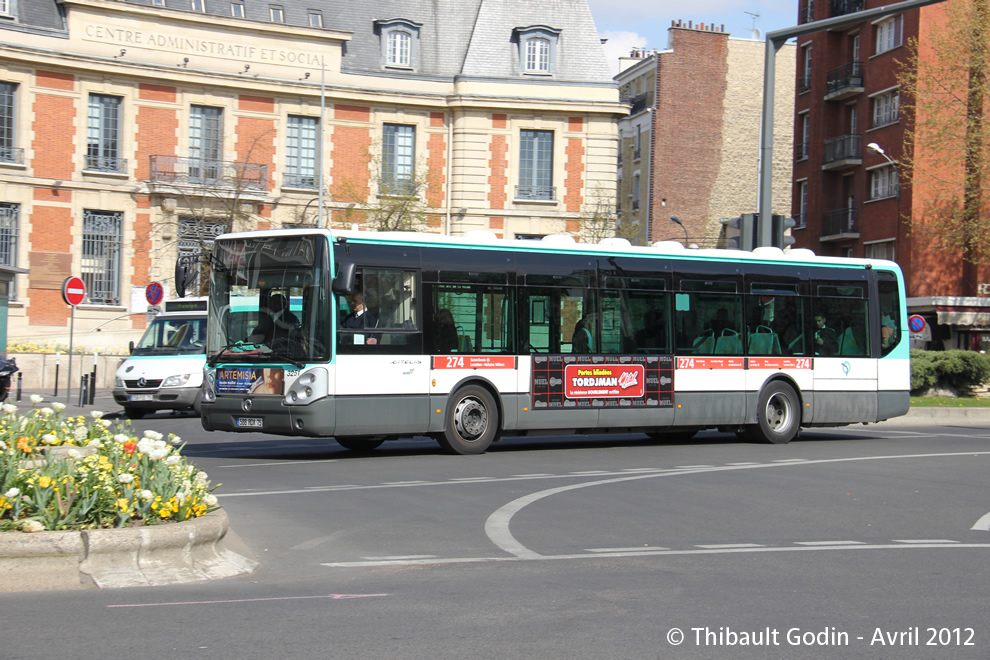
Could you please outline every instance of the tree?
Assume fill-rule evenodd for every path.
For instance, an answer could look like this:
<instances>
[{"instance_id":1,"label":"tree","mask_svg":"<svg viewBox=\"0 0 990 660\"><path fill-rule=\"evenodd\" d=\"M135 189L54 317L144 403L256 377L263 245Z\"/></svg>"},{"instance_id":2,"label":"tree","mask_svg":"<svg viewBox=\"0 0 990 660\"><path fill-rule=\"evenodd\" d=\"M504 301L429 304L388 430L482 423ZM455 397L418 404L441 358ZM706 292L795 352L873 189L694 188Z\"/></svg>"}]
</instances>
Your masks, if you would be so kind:
<instances>
[{"instance_id":1,"label":"tree","mask_svg":"<svg viewBox=\"0 0 990 660\"><path fill-rule=\"evenodd\" d=\"M345 177L334 185L332 198L337 202L333 222L349 227L353 220L361 220L372 229L379 231L420 231L429 225L429 216L439 213L436 209L431 210L429 203L438 184L435 173L421 162L405 168L398 164L377 144L365 150L363 159L369 169Z\"/></svg>"},{"instance_id":2,"label":"tree","mask_svg":"<svg viewBox=\"0 0 990 660\"><path fill-rule=\"evenodd\" d=\"M935 248L960 253L967 264L985 263L990 257L990 218L986 188L990 180L990 146L985 129L990 104L988 82L990 47L990 0L952 0L944 4L944 21L933 24L928 35L908 42L908 60L903 63L897 79L901 87L902 108L913 122L905 134L905 146L902 170L911 184L916 207L911 230L916 238Z\"/></svg>"},{"instance_id":3,"label":"tree","mask_svg":"<svg viewBox=\"0 0 990 660\"><path fill-rule=\"evenodd\" d=\"M617 232L617 217L615 211L615 188L608 189L602 183L588 191L587 201L581 219L580 236L582 241L590 243L599 243L602 239L615 236Z\"/></svg>"},{"instance_id":4,"label":"tree","mask_svg":"<svg viewBox=\"0 0 990 660\"><path fill-rule=\"evenodd\" d=\"M270 141L272 130L253 137L243 160L238 162L169 156L153 156L152 187L165 213L153 229L161 239L158 252L183 257L199 257L199 275L189 283L187 295L207 295L209 282L209 261L215 237L221 233L256 229L263 219L259 213L259 206L268 196L270 171L266 165L252 162L252 154L261 152L266 139Z\"/></svg>"}]
</instances>

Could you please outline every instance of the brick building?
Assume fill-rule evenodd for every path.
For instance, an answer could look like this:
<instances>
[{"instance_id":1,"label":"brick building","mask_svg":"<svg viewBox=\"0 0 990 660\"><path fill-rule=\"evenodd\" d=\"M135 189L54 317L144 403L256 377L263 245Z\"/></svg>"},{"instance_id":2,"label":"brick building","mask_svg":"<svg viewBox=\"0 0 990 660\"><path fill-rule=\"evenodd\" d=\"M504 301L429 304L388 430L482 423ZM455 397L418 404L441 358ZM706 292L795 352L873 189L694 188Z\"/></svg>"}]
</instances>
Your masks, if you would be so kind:
<instances>
[{"instance_id":1,"label":"brick building","mask_svg":"<svg viewBox=\"0 0 990 660\"><path fill-rule=\"evenodd\" d=\"M933 341L947 348L986 350L990 343L990 268L965 263L961 253L933 249L925 236L924 200L928 192L922 182L900 182L900 163L908 157L904 134L912 119L902 107L897 72L909 59L907 45L912 38L920 41L925 58L932 54L925 46L930 27L945 20L946 2L826 32L820 32L798 39L792 215L799 222L793 231L797 247L807 247L822 255L890 259L899 263L905 274L909 313L921 314L928 322L926 332L912 337L912 346L925 348ZM816 3L802 0L798 20L803 23L885 6L880 0L838 0Z\"/></svg>"},{"instance_id":2,"label":"brick building","mask_svg":"<svg viewBox=\"0 0 990 660\"><path fill-rule=\"evenodd\" d=\"M764 49L763 40L731 38L721 27L680 22L669 29L666 51L636 51L621 60L621 71L616 77L623 99L632 105L630 115L620 121L619 201L624 234L635 235L639 241L685 240L700 247L717 247L724 230L721 219L755 211L757 204ZM778 131L775 137L774 162L774 213L787 214L790 208L790 136ZM777 88L792 89L794 47L788 44L778 53ZM787 125L793 112L789 94L781 97L775 108L776 125ZM669 221L672 215L678 217L684 229Z\"/></svg>"},{"instance_id":3,"label":"brick building","mask_svg":"<svg viewBox=\"0 0 990 660\"><path fill-rule=\"evenodd\" d=\"M618 116L625 114L585 0L560 0L554 3L412 0L344 3L334 0L284 0L276 4L254 0L34 0L10 3L0 29L0 264L29 270L16 276L9 303L9 337L67 341L70 313L59 292L67 275L79 275L87 283L87 300L74 312L77 344L121 346L138 335L145 322L144 286L158 280L169 290L176 253L196 250L216 232L322 224L371 228L375 208L394 198L415 198L419 230L456 234L483 228L507 237L569 232L579 236L591 189L615 190Z\"/></svg>"}]
</instances>

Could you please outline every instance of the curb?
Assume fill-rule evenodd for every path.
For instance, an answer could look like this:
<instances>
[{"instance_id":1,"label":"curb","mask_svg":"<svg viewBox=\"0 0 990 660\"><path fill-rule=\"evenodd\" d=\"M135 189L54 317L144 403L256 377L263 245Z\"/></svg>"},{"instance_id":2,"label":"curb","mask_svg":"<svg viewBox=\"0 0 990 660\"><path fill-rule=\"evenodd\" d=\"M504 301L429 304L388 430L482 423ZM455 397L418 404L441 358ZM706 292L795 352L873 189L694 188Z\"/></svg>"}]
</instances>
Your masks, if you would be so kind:
<instances>
[{"instance_id":1,"label":"curb","mask_svg":"<svg viewBox=\"0 0 990 660\"><path fill-rule=\"evenodd\" d=\"M56 590L103 589L143 586L155 586L215 580L253 572L259 563L223 547L230 521L222 508L199 518L178 523L135 528L33 533L11 532L0 533L0 592Z\"/></svg>"},{"instance_id":2,"label":"curb","mask_svg":"<svg viewBox=\"0 0 990 660\"><path fill-rule=\"evenodd\" d=\"M990 407L960 407L956 408L944 407L911 407L906 415L889 419L879 423L883 425L926 424L941 426L960 424L983 425L990 426Z\"/></svg>"}]
</instances>

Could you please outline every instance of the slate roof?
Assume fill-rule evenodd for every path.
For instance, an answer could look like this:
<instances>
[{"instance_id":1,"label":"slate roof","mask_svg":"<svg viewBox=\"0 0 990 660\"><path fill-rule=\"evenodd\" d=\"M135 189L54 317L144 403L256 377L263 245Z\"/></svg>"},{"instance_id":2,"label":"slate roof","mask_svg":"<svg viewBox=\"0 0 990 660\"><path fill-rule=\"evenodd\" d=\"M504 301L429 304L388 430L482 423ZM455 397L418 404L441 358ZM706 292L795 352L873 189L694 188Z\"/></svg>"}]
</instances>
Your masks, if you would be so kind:
<instances>
[{"instance_id":1,"label":"slate roof","mask_svg":"<svg viewBox=\"0 0 990 660\"><path fill-rule=\"evenodd\" d=\"M282 7L285 24L309 27L309 12L316 9L322 13L324 29L350 32L354 36L345 46L341 70L347 72L382 73L380 40L375 27L375 20L406 19L420 25L416 71L407 74L391 71L387 75L451 79L460 76L494 79L525 79L519 74L518 45L514 39L515 28L543 25L560 31L556 50L556 71L549 81L615 85L586 0L236 0L244 5L245 20L271 22L271 6ZM22 0L15 3L18 24L48 29L65 29L58 0ZM204 0L206 13L231 17L231 0ZM191 11L191 0L165 0L166 10ZM123 0L130 3L151 6L154 0Z\"/></svg>"}]
</instances>

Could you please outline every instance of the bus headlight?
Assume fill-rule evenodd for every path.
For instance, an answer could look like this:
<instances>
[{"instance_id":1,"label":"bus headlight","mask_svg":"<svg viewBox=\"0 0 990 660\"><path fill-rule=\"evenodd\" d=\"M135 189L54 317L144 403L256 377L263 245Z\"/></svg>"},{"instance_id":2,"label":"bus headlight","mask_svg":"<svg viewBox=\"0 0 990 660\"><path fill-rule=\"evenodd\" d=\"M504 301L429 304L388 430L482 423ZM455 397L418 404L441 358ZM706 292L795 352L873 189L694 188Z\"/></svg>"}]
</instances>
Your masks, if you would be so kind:
<instances>
[{"instance_id":1,"label":"bus headlight","mask_svg":"<svg viewBox=\"0 0 990 660\"><path fill-rule=\"evenodd\" d=\"M327 397L329 393L329 375L327 369L320 367L314 367L301 374L290 386L284 397L284 404L294 406L307 405L319 399Z\"/></svg>"},{"instance_id":2,"label":"bus headlight","mask_svg":"<svg viewBox=\"0 0 990 660\"><path fill-rule=\"evenodd\" d=\"M201 401L212 403L216 401L215 384L215 370L205 370L203 382L201 390Z\"/></svg>"}]
</instances>

